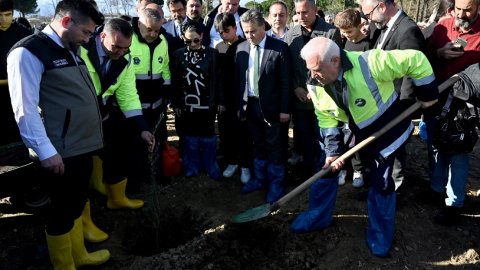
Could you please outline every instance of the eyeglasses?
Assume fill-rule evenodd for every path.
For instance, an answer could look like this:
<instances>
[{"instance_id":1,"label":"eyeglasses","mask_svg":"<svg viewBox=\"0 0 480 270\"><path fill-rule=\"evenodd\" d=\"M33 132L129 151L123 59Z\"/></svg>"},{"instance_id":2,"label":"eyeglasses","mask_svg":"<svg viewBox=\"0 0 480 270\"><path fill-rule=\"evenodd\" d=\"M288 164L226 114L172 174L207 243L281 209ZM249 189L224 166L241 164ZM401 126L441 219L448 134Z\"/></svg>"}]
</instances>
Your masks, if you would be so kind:
<instances>
[{"instance_id":1,"label":"eyeglasses","mask_svg":"<svg viewBox=\"0 0 480 270\"><path fill-rule=\"evenodd\" d=\"M184 42L188 45L190 45L192 42L196 44L200 42L201 40L197 38L196 38L192 40L185 39Z\"/></svg>"},{"instance_id":2,"label":"eyeglasses","mask_svg":"<svg viewBox=\"0 0 480 270\"><path fill-rule=\"evenodd\" d=\"M370 20L372 15L373 15L373 13L377 8L380 4L382 2L380 2L368 13L364 14L365 17L369 20Z\"/></svg>"}]
</instances>

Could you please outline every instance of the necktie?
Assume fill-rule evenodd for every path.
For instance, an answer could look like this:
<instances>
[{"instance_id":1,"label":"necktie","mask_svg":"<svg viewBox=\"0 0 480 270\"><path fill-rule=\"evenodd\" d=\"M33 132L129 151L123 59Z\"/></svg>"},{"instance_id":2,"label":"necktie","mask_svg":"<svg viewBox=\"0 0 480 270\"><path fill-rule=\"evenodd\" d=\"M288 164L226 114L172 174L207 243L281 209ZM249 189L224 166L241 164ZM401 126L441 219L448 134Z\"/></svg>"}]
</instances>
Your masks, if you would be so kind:
<instances>
[{"instance_id":1,"label":"necktie","mask_svg":"<svg viewBox=\"0 0 480 270\"><path fill-rule=\"evenodd\" d=\"M101 73L103 78L106 75L107 71L107 66L109 65L107 65L109 60L107 56L103 56L103 61L101 65Z\"/></svg>"},{"instance_id":2,"label":"necktie","mask_svg":"<svg viewBox=\"0 0 480 270\"><path fill-rule=\"evenodd\" d=\"M254 67L253 82L254 86L253 88L254 94L255 96L259 96L258 80L259 74L259 58L260 54L259 47L258 45L255 45L254 60Z\"/></svg>"}]
</instances>

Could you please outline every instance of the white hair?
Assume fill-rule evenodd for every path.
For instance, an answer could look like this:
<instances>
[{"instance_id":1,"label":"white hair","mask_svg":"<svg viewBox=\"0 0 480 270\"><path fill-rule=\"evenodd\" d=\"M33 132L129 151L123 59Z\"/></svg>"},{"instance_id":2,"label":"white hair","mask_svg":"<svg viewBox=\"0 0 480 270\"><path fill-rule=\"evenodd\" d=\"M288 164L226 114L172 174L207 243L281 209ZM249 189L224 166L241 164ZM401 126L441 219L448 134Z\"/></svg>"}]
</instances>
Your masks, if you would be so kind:
<instances>
[{"instance_id":1,"label":"white hair","mask_svg":"<svg viewBox=\"0 0 480 270\"><path fill-rule=\"evenodd\" d=\"M305 60L309 58L314 56L319 57L319 61L328 61L336 57L340 57L340 49L337 44L333 41L329 39L322 37L318 37L310 40L302 49L300 53L301 58Z\"/></svg>"}]
</instances>

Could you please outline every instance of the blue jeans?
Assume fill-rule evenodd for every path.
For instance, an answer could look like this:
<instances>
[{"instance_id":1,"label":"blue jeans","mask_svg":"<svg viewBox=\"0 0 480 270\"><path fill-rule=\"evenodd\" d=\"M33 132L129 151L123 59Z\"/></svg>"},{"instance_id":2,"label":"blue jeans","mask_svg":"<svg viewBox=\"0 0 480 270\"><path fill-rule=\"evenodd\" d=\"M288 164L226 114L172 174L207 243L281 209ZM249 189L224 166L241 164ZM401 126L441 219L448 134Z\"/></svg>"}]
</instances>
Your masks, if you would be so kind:
<instances>
[{"instance_id":1,"label":"blue jeans","mask_svg":"<svg viewBox=\"0 0 480 270\"><path fill-rule=\"evenodd\" d=\"M464 153L452 154L448 154L438 151L435 156L435 166L433 170L433 176L431 180L431 187L435 192L443 193L446 189L448 198L445 201L446 205L449 206L462 207L465 197L465 191L469 170L469 159L468 154Z\"/></svg>"}]
</instances>

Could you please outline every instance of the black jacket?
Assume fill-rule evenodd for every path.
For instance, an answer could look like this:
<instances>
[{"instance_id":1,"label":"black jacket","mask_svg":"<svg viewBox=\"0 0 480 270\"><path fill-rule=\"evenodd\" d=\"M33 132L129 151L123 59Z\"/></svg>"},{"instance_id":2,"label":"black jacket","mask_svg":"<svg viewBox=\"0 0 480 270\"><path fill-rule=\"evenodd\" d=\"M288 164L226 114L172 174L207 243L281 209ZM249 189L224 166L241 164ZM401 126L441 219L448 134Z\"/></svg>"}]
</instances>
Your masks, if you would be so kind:
<instances>
[{"instance_id":1,"label":"black jacket","mask_svg":"<svg viewBox=\"0 0 480 270\"><path fill-rule=\"evenodd\" d=\"M419 27L407 14L402 11L402 12L391 28L380 49L387 50L396 50L413 49L423 51L426 49L426 44L425 39ZM414 102L412 94L413 92L413 84L411 78L405 77L406 78L394 80L395 88L401 95L401 99L410 99ZM378 34L381 30L377 29L373 35L378 37ZM374 49L380 41L377 39Z\"/></svg>"},{"instance_id":2,"label":"black jacket","mask_svg":"<svg viewBox=\"0 0 480 270\"><path fill-rule=\"evenodd\" d=\"M208 76L208 91L206 91L209 106L211 110L216 110L216 105L223 105L223 98L220 89L222 89L222 81L220 77L219 60L218 53L216 50L209 47L205 47L205 58L198 63L204 76ZM174 52L173 56L170 60L172 69L172 87L174 90L173 97L173 104L175 108L180 108L184 109L186 105L184 101L185 95L184 89L186 87L186 76L192 79L192 78L196 77L186 70L188 64L185 59L185 53L187 50L186 46Z\"/></svg>"},{"instance_id":3,"label":"black jacket","mask_svg":"<svg viewBox=\"0 0 480 270\"><path fill-rule=\"evenodd\" d=\"M13 46L16 43L22 39L32 34L28 29L15 22L13 22L9 28L5 31L0 31L0 41L1 39L0 46L0 79L7 79L7 69L6 71L7 63L7 55L10 50Z\"/></svg>"}]
</instances>

